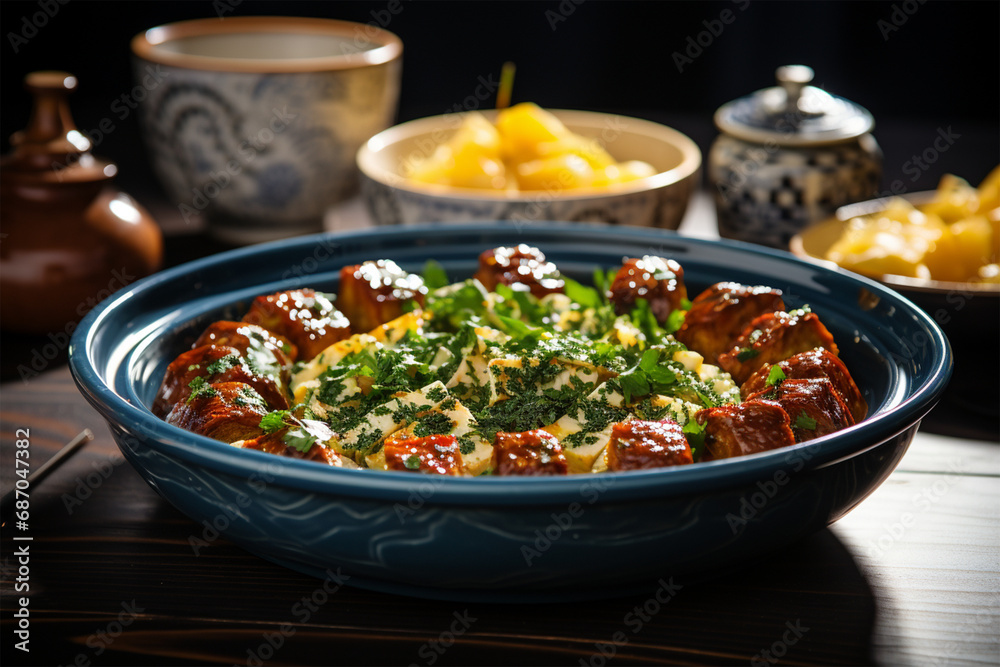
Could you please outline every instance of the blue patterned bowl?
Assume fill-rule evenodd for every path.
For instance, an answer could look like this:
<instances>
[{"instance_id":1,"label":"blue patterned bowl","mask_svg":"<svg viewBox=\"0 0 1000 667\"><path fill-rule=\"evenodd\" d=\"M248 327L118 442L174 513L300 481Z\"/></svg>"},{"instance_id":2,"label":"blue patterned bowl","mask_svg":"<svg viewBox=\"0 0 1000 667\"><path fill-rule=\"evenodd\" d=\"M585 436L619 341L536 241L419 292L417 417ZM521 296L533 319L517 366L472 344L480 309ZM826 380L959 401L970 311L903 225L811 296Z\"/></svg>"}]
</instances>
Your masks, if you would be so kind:
<instances>
[{"instance_id":1,"label":"blue patterned bowl","mask_svg":"<svg viewBox=\"0 0 1000 667\"><path fill-rule=\"evenodd\" d=\"M912 303L877 283L806 263L782 252L737 243L694 240L655 230L562 223L542 223L518 229L512 222L399 228L338 235L316 235L225 253L153 275L100 304L82 322L71 342L70 364L81 391L107 421L124 455L154 489L193 520L191 547L198 552L220 534L266 559L321 577L330 570L349 576L348 584L427 597L504 600L588 598L621 594L661 577L708 576L785 545L842 517L884 481L904 454L918 426L945 387L951 371L951 350L939 327ZM337 469L236 448L172 427L148 410L167 364L213 320L241 315L253 296L302 285L335 290L341 265L388 257L413 270L435 257L455 279L471 275L483 248L519 242L537 245L568 274L584 278L596 267L612 267L625 255L660 254L680 261L692 291L724 279L784 289L789 306L809 303L832 332L871 409L870 418L846 430L783 450L679 468L611 475L552 478L436 478L396 472L372 473Z\"/></svg>"},{"instance_id":2,"label":"blue patterned bowl","mask_svg":"<svg viewBox=\"0 0 1000 667\"><path fill-rule=\"evenodd\" d=\"M148 29L132 39L134 81L133 97L139 102L138 115L154 170L186 222L204 217L212 234L228 242L246 244L320 231L327 208L357 192L358 180L353 155L370 136L391 125L396 111L400 85L402 44L397 36L371 25L317 18L236 16L182 21Z\"/></svg>"}]
</instances>

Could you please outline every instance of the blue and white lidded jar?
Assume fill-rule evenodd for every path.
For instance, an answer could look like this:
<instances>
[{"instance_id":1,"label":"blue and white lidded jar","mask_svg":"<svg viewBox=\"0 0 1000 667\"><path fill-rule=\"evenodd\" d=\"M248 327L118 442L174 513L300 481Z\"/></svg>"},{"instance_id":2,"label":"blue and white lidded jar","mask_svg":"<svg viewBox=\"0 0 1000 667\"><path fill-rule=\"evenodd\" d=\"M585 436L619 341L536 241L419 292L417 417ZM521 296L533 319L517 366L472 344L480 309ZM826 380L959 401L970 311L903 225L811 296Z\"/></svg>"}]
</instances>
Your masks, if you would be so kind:
<instances>
[{"instance_id":1,"label":"blue and white lidded jar","mask_svg":"<svg viewBox=\"0 0 1000 667\"><path fill-rule=\"evenodd\" d=\"M875 122L867 109L808 84L814 77L813 69L800 65L780 67L775 74L780 86L761 90L721 106L713 117L721 133L709 152L708 177L712 186L718 215L720 236L785 249L791 237L813 222L831 217L840 206L876 197L881 177L882 153L870 132Z\"/></svg>"}]
</instances>

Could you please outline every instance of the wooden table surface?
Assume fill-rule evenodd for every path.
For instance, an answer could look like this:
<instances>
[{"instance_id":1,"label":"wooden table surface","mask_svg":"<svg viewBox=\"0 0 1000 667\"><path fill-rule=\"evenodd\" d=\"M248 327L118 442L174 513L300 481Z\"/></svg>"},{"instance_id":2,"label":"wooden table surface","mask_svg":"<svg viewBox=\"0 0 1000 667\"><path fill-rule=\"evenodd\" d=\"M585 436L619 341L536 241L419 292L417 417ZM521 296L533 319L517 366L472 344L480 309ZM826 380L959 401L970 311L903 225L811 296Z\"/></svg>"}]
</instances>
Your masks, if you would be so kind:
<instances>
[{"instance_id":1,"label":"wooden table surface","mask_svg":"<svg viewBox=\"0 0 1000 667\"><path fill-rule=\"evenodd\" d=\"M202 527L163 501L123 460L102 420L80 395L63 360L58 358L36 377L23 380L10 371L47 340L4 335L5 382L0 386L0 492L15 485L14 455L18 429L30 429L31 461L35 468L86 426L97 438L31 492L28 530L3 525L1 651L4 665L203 664L499 664L849 664L980 665L1000 663L1000 434L986 430L986 439L964 439L941 434L961 432L958 417L939 409L917 436L897 470L863 504L833 526L733 573L702 583L685 585L665 606L653 602L659 583L650 581L649 594L587 603L532 605L464 604L418 600L345 587L327 597L319 581L261 560L221 538L196 554L189 541ZM29 595L29 654L17 649L15 612L21 596ZM27 544L31 556L25 573L16 551ZM189 247L183 238L172 250L175 260Z\"/></svg>"}]
</instances>

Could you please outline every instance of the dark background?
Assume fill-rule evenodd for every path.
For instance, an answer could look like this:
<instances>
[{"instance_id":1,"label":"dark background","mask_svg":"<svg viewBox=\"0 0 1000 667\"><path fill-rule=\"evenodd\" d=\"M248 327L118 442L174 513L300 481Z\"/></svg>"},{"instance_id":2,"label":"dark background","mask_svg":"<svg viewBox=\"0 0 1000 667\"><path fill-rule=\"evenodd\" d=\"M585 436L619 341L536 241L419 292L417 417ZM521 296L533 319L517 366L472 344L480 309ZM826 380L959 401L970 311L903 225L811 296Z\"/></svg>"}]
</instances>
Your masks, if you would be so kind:
<instances>
[{"instance_id":1,"label":"dark background","mask_svg":"<svg viewBox=\"0 0 1000 667\"><path fill-rule=\"evenodd\" d=\"M30 105L20 83L26 73L39 69L65 69L79 76L79 89L71 100L77 125L85 132L110 117L116 130L98 140L95 152L120 164L119 185L143 201L160 193L143 152L134 113L122 122L110 105L132 89L129 41L137 32L168 21L213 16L286 15L319 16L379 24L401 36L405 46L399 121L443 112L473 93L480 77L495 77L505 59L518 64L513 101L531 100L548 107L615 111L663 122L689 134L706 152L715 135L711 113L724 102L773 84L775 67L798 62L814 67L818 85L867 107L876 117L875 135L885 151L884 189L899 179L907 192L932 188L943 173L954 172L977 184L1000 159L1000 47L1000 3L900 0L893 2L615 2L594 0L553 2L337 2L176 1L172 2L5 1L0 4L2 24L3 151L9 150L8 136L27 122ZM914 169L912 157L932 148L938 130L959 136L926 170ZM683 54L699 36L704 46L679 72L673 53ZM728 26L719 21L724 9L733 12ZM27 43L13 45L12 35L27 36ZM48 4L59 9L52 18L43 14ZM24 21L43 24L33 32Z\"/></svg>"}]
</instances>

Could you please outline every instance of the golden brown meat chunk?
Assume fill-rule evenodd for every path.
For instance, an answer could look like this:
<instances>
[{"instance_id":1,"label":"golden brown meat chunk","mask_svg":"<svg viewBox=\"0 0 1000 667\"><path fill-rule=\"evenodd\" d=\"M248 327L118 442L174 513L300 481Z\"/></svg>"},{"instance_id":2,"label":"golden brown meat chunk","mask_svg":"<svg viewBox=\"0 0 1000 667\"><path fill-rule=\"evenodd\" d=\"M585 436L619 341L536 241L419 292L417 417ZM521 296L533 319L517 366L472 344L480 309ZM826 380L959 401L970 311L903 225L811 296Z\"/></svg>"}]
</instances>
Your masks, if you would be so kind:
<instances>
[{"instance_id":1,"label":"golden brown meat chunk","mask_svg":"<svg viewBox=\"0 0 1000 667\"><path fill-rule=\"evenodd\" d=\"M516 433L502 432L496 434L494 442L494 474L502 476L541 476L564 475L568 473L568 463L558 439L544 430L539 429Z\"/></svg>"},{"instance_id":2,"label":"golden brown meat chunk","mask_svg":"<svg viewBox=\"0 0 1000 667\"><path fill-rule=\"evenodd\" d=\"M261 420L270 410L258 393L248 384L239 381L200 385L186 400L176 403L165 419L169 423L189 431L228 443L256 438L264 433L259 424Z\"/></svg>"},{"instance_id":3,"label":"golden brown meat chunk","mask_svg":"<svg viewBox=\"0 0 1000 667\"><path fill-rule=\"evenodd\" d=\"M313 461L336 467L344 467L343 461L340 456L332 449L317 443L312 444L310 448L304 452L287 444L283 438L288 431L287 427L274 432L239 442L233 443L243 449L257 450L276 455Z\"/></svg>"},{"instance_id":4,"label":"golden brown meat chunk","mask_svg":"<svg viewBox=\"0 0 1000 667\"><path fill-rule=\"evenodd\" d=\"M791 426L796 442L803 442L829 434L852 425L855 423L847 406L829 379L825 378L783 380L774 386L751 395L746 401L747 403L763 400L772 400L780 404L789 416Z\"/></svg>"},{"instance_id":5,"label":"golden brown meat chunk","mask_svg":"<svg viewBox=\"0 0 1000 667\"><path fill-rule=\"evenodd\" d=\"M209 326L192 346L193 349L204 345L227 346L236 348L246 356L249 352L260 366L275 364L284 367L297 359L298 348L286 338L261 327L247 322L217 321Z\"/></svg>"},{"instance_id":6,"label":"golden brown meat chunk","mask_svg":"<svg viewBox=\"0 0 1000 667\"><path fill-rule=\"evenodd\" d=\"M779 362L798 353L822 347L837 355L838 349L832 336L814 312L797 311L768 313L754 319L737 339L731 349L718 357L719 366L731 374L737 384L742 385L753 373L766 364Z\"/></svg>"},{"instance_id":7,"label":"golden brown meat chunk","mask_svg":"<svg viewBox=\"0 0 1000 667\"><path fill-rule=\"evenodd\" d=\"M556 266L547 260L544 254L537 248L522 244L511 247L498 247L483 252L479 258L479 269L474 277L489 291L495 291L498 284L510 286L519 286L530 291L533 295L539 298L552 293L563 293L565 284Z\"/></svg>"},{"instance_id":8,"label":"golden brown meat chunk","mask_svg":"<svg viewBox=\"0 0 1000 667\"><path fill-rule=\"evenodd\" d=\"M695 414L696 421L705 427L704 451L700 460L705 461L729 458L767 451L795 444L788 415L780 404L773 401L761 400L756 402L707 408Z\"/></svg>"},{"instance_id":9,"label":"golden brown meat chunk","mask_svg":"<svg viewBox=\"0 0 1000 667\"><path fill-rule=\"evenodd\" d=\"M730 350L739 336L750 322L760 315L785 309L780 290L759 286L748 286L733 282L719 282L703 291L694 299L681 327L675 334L676 338L690 349L699 353L711 363L717 363L719 355Z\"/></svg>"},{"instance_id":10,"label":"golden brown meat chunk","mask_svg":"<svg viewBox=\"0 0 1000 667\"><path fill-rule=\"evenodd\" d=\"M288 339L297 347L299 360L310 360L331 344L350 336L352 332L348 319L338 310L327 296L310 289L299 289L286 291L256 298L243 321L260 326L265 329Z\"/></svg>"},{"instance_id":11,"label":"golden brown meat chunk","mask_svg":"<svg viewBox=\"0 0 1000 667\"><path fill-rule=\"evenodd\" d=\"M680 425L672 420L667 419L658 421L630 420L612 425L612 434L605 453L608 470L615 471L646 469L689 464L693 463L692 451Z\"/></svg>"},{"instance_id":12,"label":"golden brown meat chunk","mask_svg":"<svg viewBox=\"0 0 1000 667\"><path fill-rule=\"evenodd\" d=\"M235 382L244 383L252 387L270 409L287 409L288 399L279 375L266 375L235 348L226 346L203 345L178 356L168 367L152 408L154 414L161 417L169 413L176 403L185 401L198 385Z\"/></svg>"},{"instance_id":13,"label":"golden brown meat chunk","mask_svg":"<svg viewBox=\"0 0 1000 667\"><path fill-rule=\"evenodd\" d=\"M405 432L399 432L386 438L383 444L386 466L388 470L457 476L462 474L464 467L457 440L454 435L436 434L421 437Z\"/></svg>"},{"instance_id":14,"label":"golden brown meat chunk","mask_svg":"<svg viewBox=\"0 0 1000 667\"><path fill-rule=\"evenodd\" d=\"M420 276L407 273L390 260L367 261L360 265L344 266L340 273L340 285L338 295L338 305L349 320L353 329L358 332L367 332L402 315L406 305L414 303L423 306L426 289Z\"/></svg>"},{"instance_id":15,"label":"golden brown meat chunk","mask_svg":"<svg viewBox=\"0 0 1000 667\"><path fill-rule=\"evenodd\" d=\"M835 355L824 349L815 349L800 353L781 361L777 364L786 379L828 378L834 387L850 410L855 423L862 421L867 416L868 406L859 389L843 362ZM764 365L749 378L741 387L741 395L745 400L752 394L765 390L768 386L767 382L773 363Z\"/></svg>"},{"instance_id":16,"label":"golden brown meat chunk","mask_svg":"<svg viewBox=\"0 0 1000 667\"><path fill-rule=\"evenodd\" d=\"M674 260L648 255L641 258L627 258L613 280L610 289L610 298L615 306L615 312L620 315L629 313L635 306L637 299L645 299L658 322L662 324L666 322L671 312L680 308L682 303L687 297L683 268Z\"/></svg>"}]
</instances>

